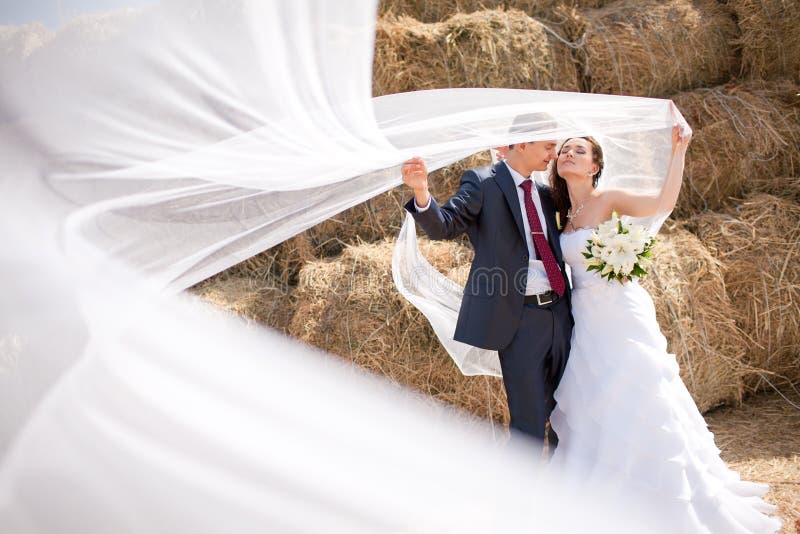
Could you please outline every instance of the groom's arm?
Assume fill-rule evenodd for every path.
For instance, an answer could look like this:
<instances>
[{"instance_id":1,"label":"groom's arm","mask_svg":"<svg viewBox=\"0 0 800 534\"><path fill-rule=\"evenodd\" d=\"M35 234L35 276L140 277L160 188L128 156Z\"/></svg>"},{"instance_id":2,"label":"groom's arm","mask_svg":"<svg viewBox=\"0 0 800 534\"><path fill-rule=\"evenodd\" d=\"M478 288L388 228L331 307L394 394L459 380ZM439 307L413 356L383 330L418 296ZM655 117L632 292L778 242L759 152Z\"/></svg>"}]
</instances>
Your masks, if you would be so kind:
<instances>
[{"instance_id":1,"label":"groom's arm","mask_svg":"<svg viewBox=\"0 0 800 534\"><path fill-rule=\"evenodd\" d=\"M419 210L416 198L423 195L417 195L406 203L405 209L410 212L431 240L453 239L465 232L476 220L482 206L482 191L480 178L474 171L470 170L462 174L460 186L456 194L443 205L439 205L430 194L428 207L419 205Z\"/></svg>"}]
</instances>

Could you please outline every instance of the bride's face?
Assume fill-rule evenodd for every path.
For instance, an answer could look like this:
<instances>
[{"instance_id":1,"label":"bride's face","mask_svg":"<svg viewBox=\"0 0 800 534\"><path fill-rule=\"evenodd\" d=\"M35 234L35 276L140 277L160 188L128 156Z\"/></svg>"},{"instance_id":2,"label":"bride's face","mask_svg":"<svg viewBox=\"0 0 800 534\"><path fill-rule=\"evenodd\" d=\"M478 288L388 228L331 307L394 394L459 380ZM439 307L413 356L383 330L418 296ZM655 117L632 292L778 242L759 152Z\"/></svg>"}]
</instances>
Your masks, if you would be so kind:
<instances>
[{"instance_id":1,"label":"bride's face","mask_svg":"<svg viewBox=\"0 0 800 534\"><path fill-rule=\"evenodd\" d=\"M560 150L557 162L557 166L558 174L566 179L575 178L591 179L592 176L598 172L599 168L594 162L592 147L589 141L581 138L573 138L567 140Z\"/></svg>"}]
</instances>

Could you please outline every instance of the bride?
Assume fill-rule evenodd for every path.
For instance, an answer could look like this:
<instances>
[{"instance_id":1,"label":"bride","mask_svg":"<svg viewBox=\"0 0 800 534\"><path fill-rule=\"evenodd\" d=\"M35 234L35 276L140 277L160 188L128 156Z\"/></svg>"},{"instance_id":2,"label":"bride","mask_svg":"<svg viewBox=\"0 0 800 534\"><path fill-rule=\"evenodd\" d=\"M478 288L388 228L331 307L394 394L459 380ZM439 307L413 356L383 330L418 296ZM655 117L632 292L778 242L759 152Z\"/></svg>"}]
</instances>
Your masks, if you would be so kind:
<instances>
[{"instance_id":1,"label":"bride","mask_svg":"<svg viewBox=\"0 0 800 534\"><path fill-rule=\"evenodd\" d=\"M657 503L658 510L646 510L648 516L669 526L666 530L678 533L772 533L780 530L780 521L768 515L775 509L760 498L769 487L740 480L738 473L728 470L720 457L714 439L680 377L675 356L667 352L667 343L658 326L653 301L637 280L623 284L602 279L596 272L587 272L582 253L593 229L617 212L620 216L645 217L671 210L677 200L690 135L683 135L677 126L673 129L670 165L661 193L654 195L636 195L617 190L596 190L604 166L601 146L590 136L565 140L549 176L556 209L568 221L560 238L565 261L571 266L573 280L572 309L575 322L567 368L555 394L557 405L551 416L551 425L561 439L551 462L574 483L595 482L612 491L643 496L643 501Z\"/></svg>"}]
</instances>

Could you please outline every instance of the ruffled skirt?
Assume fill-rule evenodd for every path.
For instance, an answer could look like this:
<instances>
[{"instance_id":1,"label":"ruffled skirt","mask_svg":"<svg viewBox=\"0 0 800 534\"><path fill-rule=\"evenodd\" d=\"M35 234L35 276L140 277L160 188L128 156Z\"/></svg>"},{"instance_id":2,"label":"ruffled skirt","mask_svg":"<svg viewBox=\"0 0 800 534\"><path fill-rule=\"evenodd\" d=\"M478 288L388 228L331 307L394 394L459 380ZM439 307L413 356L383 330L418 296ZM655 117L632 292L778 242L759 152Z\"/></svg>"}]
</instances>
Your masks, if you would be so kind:
<instances>
[{"instance_id":1,"label":"ruffled skirt","mask_svg":"<svg viewBox=\"0 0 800 534\"><path fill-rule=\"evenodd\" d=\"M726 534L739 533L775 533L781 528L780 520L768 516L775 508L760 499L769 486L743 481L721 461L713 436L680 377L675 356L667 352L667 343L659 328L652 299L638 283L619 284L599 282L573 291L573 313L575 321L569 360L556 394L557 405L551 417L551 425L561 439L551 462L573 482L600 485L606 495L635 495L650 504L647 513L669 532Z\"/></svg>"}]
</instances>

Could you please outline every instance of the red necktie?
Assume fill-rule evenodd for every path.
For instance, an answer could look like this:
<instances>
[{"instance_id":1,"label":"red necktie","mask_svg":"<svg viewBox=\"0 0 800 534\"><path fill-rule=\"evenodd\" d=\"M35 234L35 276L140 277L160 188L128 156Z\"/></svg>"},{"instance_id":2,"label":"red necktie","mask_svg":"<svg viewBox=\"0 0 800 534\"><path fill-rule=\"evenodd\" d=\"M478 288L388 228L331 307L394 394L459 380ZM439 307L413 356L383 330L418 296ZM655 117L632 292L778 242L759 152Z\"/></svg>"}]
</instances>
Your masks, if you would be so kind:
<instances>
[{"instance_id":1,"label":"red necktie","mask_svg":"<svg viewBox=\"0 0 800 534\"><path fill-rule=\"evenodd\" d=\"M524 191L524 201L527 215L536 252L543 263L551 288L560 296L564 295L565 287L565 282L561 271L555 258L551 248L544 234L538 214L531 195L531 190L533 183L532 179L527 179L520 184Z\"/></svg>"}]
</instances>

